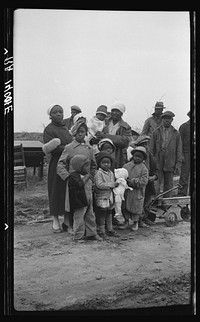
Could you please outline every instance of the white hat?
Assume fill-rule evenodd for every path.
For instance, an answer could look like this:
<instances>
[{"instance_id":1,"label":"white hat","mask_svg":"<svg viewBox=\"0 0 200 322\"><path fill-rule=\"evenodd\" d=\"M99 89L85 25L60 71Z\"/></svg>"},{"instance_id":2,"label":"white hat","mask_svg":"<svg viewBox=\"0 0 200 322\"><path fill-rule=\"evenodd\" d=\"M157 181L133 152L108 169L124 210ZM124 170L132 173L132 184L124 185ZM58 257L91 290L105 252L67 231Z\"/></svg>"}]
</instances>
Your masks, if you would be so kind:
<instances>
[{"instance_id":1,"label":"white hat","mask_svg":"<svg viewBox=\"0 0 200 322\"><path fill-rule=\"evenodd\" d=\"M122 114L124 114L126 109L125 105L121 102L120 101L116 101L112 104L111 109L112 111L112 109L116 109L120 111L121 111Z\"/></svg>"}]
</instances>

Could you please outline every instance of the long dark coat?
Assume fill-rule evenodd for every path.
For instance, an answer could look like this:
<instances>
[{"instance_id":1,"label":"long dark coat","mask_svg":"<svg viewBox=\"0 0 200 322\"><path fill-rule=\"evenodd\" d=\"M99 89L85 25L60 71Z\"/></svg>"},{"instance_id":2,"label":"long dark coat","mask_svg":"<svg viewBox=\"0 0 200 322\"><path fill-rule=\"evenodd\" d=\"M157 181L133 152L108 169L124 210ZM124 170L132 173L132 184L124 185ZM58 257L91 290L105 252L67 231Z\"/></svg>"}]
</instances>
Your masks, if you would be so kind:
<instances>
[{"instance_id":1,"label":"long dark coat","mask_svg":"<svg viewBox=\"0 0 200 322\"><path fill-rule=\"evenodd\" d=\"M61 140L61 144L55 149L51 153L51 157L49 162L48 173L48 193L49 201L50 215L56 216L64 214L65 208L65 200L66 182L60 178L56 171L57 163L60 156L66 144L70 143L73 140L66 126L64 125L59 125L55 123L51 122L44 130L43 135L43 140L45 144L54 138L58 138Z\"/></svg>"}]
</instances>

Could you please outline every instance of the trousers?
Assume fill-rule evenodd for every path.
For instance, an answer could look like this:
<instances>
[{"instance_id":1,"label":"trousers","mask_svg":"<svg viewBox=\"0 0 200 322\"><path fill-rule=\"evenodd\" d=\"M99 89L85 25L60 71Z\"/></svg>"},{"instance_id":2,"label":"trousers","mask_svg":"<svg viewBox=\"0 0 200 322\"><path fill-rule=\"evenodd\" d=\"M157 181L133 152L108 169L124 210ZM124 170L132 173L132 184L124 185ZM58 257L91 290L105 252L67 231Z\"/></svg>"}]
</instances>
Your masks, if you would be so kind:
<instances>
[{"instance_id":1,"label":"trousers","mask_svg":"<svg viewBox=\"0 0 200 322\"><path fill-rule=\"evenodd\" d=\"M93 210L92 201L91 201L88 206L75 210L73 216L73 225L74 235L74 239L83 239L84 236L88 237L90 236L94 236L97 234L96 227L95 216Z\"/></svg>"}]
</instances>

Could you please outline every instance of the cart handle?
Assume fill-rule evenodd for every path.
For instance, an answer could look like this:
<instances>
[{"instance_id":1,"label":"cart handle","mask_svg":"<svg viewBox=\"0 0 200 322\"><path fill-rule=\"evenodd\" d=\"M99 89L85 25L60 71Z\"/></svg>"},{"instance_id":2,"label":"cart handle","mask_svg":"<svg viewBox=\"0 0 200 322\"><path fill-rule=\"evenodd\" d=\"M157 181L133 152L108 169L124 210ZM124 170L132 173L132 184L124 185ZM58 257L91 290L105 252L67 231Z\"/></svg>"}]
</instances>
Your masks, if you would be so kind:
<instances>
[{"instance_id":1,"label":"cart handle","mask_svg":"<svg viewBox=\"0 0 200 322\"><path fill-rule=\"evenodd\" d=\"M176 186L175 186L172 188L156 196L156 197L153 201L157 200L158 198L166 194L171 191L176 190L178 188L182 188L182 186L178 183L177 182Z\"/></svg>"}]
</instances>

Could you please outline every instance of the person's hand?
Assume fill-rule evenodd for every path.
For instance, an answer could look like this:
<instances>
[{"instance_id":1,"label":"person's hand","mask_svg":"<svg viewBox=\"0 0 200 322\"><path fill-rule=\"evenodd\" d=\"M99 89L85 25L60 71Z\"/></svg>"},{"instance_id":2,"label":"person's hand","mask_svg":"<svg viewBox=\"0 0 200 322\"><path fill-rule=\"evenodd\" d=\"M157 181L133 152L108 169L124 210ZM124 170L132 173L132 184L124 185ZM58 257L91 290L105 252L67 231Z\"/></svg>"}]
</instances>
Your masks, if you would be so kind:
<instances>
[{"instance_id":1,"label":"person's hand","mask_svg":"<svg viewBox=\"0 0 200 322\"><path fill-rule=\"evenodd\" d=\"M148 180L150 181L148 182L152 182L156 180L157 178L154 174L153 176L149 176Z\"/></svg>"},{"instance_id":2,"label":"person's hand","mask_svg":"<svg viewBox=\"0 0 200 322\"><path fill-rule=\"evenodd\" d=\"M95 135L97 139L103 139L104 137L104 133L100 131L97 131Z\"/></svg>"}]
</instances>

